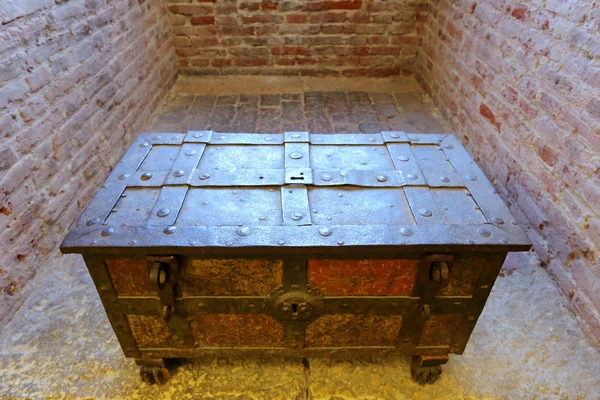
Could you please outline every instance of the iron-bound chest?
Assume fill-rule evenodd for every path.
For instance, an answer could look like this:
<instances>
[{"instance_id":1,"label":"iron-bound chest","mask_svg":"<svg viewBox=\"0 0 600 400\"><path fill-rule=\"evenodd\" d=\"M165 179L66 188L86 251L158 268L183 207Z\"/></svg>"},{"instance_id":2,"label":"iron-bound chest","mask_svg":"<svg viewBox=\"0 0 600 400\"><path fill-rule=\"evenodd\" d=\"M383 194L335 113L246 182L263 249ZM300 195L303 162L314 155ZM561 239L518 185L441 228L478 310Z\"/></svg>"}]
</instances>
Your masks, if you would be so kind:
<instances>
[{"instance_id":1,"label":"iron-bound chest","mask_svg":"<svg viewBox=\"0 0 600 400\"><path fill-rule=\"evenodd\" d=\"M462 353L508 251L527 250L531 245L487 179L453 135L388 132L373 134L310 134L306 132L288 132L284 134L249 134L191 131L186 134L168 133L140 135L107 179L61 246L63 252L82 253L125 354L155 368L165 358L236 354L276 354L300 356L394 352L418 356L413 374L421 375L421 381L433 380L436 366L446 361L448 353Z\"/></svg>"}]
</instances>

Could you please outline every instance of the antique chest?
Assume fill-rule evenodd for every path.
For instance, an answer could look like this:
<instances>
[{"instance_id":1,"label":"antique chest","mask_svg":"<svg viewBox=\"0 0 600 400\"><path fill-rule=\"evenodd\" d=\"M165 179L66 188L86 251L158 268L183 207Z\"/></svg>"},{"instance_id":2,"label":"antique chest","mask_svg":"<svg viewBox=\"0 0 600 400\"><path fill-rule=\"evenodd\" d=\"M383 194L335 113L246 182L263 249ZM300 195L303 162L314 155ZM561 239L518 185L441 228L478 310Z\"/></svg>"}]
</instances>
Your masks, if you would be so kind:
<instances>
[{"instance_id":1,"label":"antique chest","mask_svg":"<svg viewBox=\"0 0 600 400\"><path fill-rule=\"evenodd\" d=\"M310 134L304 131L281 134L250 134L192 131L185 133L141 134L116 166L60 247L64 253L82 253L125 355L137 359L144 380L163 382L168 376L165 359L208 356L251 355L315 356L395 353L413 356L412 375L421 383L435 381L450 353L462 354L508 251L528 250L531 245L488 180L453 134L408 134L397 130L371 134Z\"/></svg>"}]
</instances>

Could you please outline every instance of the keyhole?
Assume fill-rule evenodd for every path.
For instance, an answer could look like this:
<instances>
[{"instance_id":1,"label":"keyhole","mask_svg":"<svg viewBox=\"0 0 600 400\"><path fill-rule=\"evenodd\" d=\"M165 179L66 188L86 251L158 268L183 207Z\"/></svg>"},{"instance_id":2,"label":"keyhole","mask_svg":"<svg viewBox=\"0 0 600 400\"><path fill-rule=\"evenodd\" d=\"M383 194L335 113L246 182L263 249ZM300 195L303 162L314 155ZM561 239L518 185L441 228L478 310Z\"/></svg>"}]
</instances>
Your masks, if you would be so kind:
<instances>
[{"instance_id":1,"label":"keyhole","mask_svg":"<svg viewBox=\"0 0 600 400\"><path fill-rule=\"evenodd\" d=\"M295 314L298 312L298 304L292 304L292 313Z\"/></svg>"}]
</instances>

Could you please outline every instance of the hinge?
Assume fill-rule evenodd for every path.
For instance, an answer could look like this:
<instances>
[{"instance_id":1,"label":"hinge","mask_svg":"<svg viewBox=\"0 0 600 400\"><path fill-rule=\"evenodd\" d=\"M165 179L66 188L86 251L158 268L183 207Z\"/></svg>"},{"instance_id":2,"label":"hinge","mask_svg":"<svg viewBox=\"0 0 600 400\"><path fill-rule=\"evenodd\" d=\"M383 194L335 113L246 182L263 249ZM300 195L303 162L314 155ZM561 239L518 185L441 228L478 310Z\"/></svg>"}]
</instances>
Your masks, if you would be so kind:
<instances>
[{"instance_id":1,"label":"hinge","mask_svg":"<svg viewBox=\"0 0 600 400\"><path fill-rule=\"evenodd\" d=\"M421 285L421 291L420 295L422 308L425 319L429 319L433 309L433 301L438 292L448 285L449 280L450 264L454 259L454 255L444 254L432 254L424 257L422 261L419 276L419 282Z\"/></svg>"},{"instance_id":2,"label":"hinge","mask_svg":"<svg viewBox=\"0 0 600 400\"><path fill-rule=\"evenodd\" d=\"M168 322L175 311L175 287L178 282L178 271L176 258L172 256L148 256L147 261L150 270L149 277L151 285L156 288L160 298L159 310L165 322Z\"/></svg>"}]
</instances>

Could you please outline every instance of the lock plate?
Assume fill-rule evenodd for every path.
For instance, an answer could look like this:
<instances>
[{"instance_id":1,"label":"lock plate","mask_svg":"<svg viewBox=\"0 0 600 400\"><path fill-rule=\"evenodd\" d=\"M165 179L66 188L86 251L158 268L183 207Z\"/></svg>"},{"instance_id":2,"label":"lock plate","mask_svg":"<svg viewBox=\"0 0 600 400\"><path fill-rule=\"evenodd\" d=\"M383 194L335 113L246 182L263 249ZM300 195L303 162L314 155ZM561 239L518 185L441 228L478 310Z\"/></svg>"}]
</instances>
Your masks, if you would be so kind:
<instances>
[{"instance_id":1,"label":"lock plate","mask_svg":"<svg viewBox=\"0 0 600 400\"><path fill-rule=\"evenodd\" d=\"M280 286L271 292L267 299L265 300L264 309L268 311L277 319L281 321L311 321L323 313L323 295L310 285L306 284L304 285L292 285Z\"/></svg>"}]
</instances>

